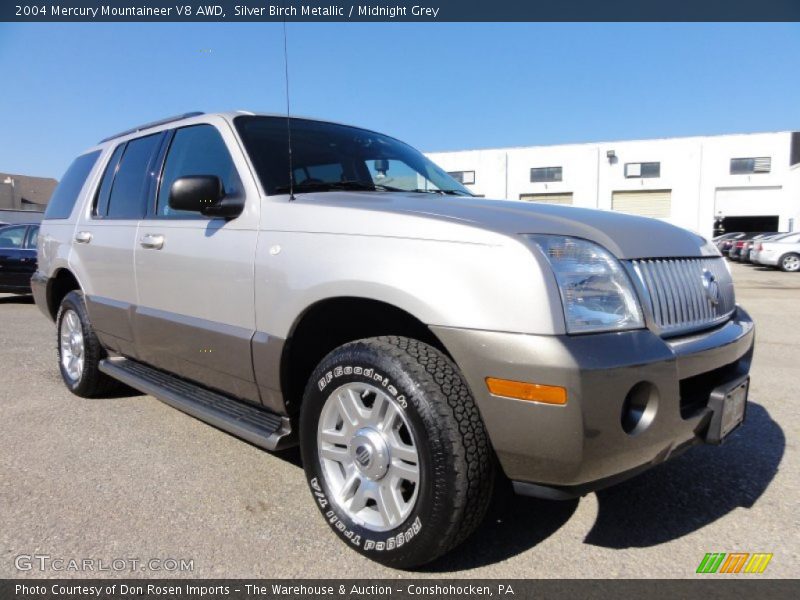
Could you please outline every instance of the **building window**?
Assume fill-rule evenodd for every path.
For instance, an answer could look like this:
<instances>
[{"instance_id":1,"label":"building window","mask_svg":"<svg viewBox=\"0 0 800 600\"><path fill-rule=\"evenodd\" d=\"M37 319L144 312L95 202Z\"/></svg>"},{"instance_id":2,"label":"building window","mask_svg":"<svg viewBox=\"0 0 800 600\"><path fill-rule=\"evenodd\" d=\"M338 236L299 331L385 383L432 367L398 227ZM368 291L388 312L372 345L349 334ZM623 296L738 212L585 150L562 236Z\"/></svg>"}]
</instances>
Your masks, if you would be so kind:
<instances>
[{"instance_id":1,"label":"building window","mask_svg":"<svg viewBox=\"0 0 800 600\"><path fill-rule=\"evenodd\" d=\"M739 174L747 174L770 173L771 169L771 157L757 157L755 158L733 158L730 162L730 174L734 175Z\"/></svg>"},{"instance_id":2,"label":"building window","mask_svg":"<svg viewBox=\"0 0 800 600\"><path fill-rule=\"evenodd\" d=\"M625 178L656 178L660 177L660 162L645 162L641 163L625 163Z\"/></svg>"},{"instance_id":3,"label":"building window","mask_svg":"<svg viewBox=\"0 0 800 600\"><path fill-rule=\"evenodd\" d=\"M800 132L793 132L791 139L790 166L793 166L800 163Z\"/></svg>"},{"instance_id":4,"label":"building window","mask_svg":"<svg viewBox=\"0 0 800 600\"><path fill-rule=\"evenodd\" d=\"M451 177L457 181L462 184L469 185L475 184L475 171L456 171L452 172L447 172Z\"/></svg>"},{"instance_id":5,"label":"building window","mask_svg":"<svg viewBox=\"0 0 800 600\"><path fill-rule=\"evenodd\" d=\"M558 182L562 181L562 166L552 167L531 168L530 173L530 182Z\"/></svg>"}]
</instances>

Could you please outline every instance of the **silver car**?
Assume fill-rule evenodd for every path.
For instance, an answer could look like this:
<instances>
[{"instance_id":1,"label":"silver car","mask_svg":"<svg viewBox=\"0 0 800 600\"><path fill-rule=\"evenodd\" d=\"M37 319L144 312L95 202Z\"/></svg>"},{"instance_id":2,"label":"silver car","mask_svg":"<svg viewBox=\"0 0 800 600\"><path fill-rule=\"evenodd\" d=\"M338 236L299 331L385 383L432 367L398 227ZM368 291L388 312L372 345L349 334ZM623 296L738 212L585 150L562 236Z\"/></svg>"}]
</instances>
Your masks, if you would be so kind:
<instances>
[{"instance_id":1,"label":"silver car","mask_svg":"<svg viewBox=\"0 0 800 600\"><path fill-rule=\"evenodd\" d=\"M763 265L777 267L786 272L796 272L800 271L800 232L792 232L776 238L761 241L755 245L755 251L753 255L753 261Z\"/></svg>"},{"instance_id":2,"label":"silver car","mask_svg":"<svg viewBox=\"0 0 800 600\"><path fill-rule=\"evenodd\" d=\"M54 193L39 235L39 264L32 282L37 305L57 324L58 366L67 388L83 398L104 395L122 382L270 451L299 444L312 498L333 530L348 546L382 563L399 567L419 566L451 550L473 532L484 516L498 470L522 494L557 500L579 496L630 477L702 443L720 444L744 419L754 338L753 321L735 301L732 277L716 246L699 236L660 221L597 210L477 198L419 152L390 136L336 123L248 113L190 114L134 128L98 143L76 159Z\"/></svg>"}]
</instances>

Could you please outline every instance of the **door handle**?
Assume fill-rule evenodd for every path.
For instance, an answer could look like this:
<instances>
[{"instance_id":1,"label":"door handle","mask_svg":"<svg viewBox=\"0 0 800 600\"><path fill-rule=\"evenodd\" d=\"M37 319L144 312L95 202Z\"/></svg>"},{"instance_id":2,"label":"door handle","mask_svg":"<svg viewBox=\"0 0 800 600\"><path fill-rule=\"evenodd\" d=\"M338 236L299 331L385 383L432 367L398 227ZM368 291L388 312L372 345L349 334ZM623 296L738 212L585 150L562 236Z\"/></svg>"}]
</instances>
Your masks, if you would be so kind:
<instances>
[{"instance_id":1,"label":"door handle","mask_svg":"<svg viewBox=\"0 0 800 600\"><path fill-rule=\"evenodd\" d=\"M82 231L75 234L75 241L78 243L88 244L92 240L92 236L91 232Z\"/></svg>"},{"instance_id":2,"label":"door handle","mask_svg":"<svg viewBox=\"0 0 800 600\"><path fill-rule=\"evenodd\" d=\"M143 248L150 249L155 249L157 250L162 248L165 240L164 235L160 234L145 234L140 240L140 244Z\"/></svg>"}]
</instances>

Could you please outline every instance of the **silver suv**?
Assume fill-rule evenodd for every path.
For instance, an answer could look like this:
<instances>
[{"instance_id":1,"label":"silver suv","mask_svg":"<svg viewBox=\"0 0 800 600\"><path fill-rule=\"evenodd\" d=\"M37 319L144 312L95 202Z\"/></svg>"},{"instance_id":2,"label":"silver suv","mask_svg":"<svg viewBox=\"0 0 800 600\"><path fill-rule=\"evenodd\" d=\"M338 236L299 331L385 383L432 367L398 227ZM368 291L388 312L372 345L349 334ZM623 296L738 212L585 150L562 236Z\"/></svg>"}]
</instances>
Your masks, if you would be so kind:
<instances>
[{"instance_id":1,"label":"silver suv","mask_svg":"<svg viewBox=\"0 0 800 600\"><path fill-rule=\"evenodd\" d=\"M715 246L697 235L656 220L589 209L478 199L415 149L387 135L330 122L238 112L221 114L193 113L138 127L102 141L74 160L50 202L38 241L39 263L32 285L39 308L57 324L59 369L69 390L82 397L100 396L122 382L269 451L299 444L312 497L334 532L351 547L377 561L402 568L421 565L452 549L472 532L484 517L498 467L519 494L555 499L572 498L632 476L699 443L720 443L744 418L754 334L752 319L735 302L731 275Z\"/></svg>"}]
</instances>

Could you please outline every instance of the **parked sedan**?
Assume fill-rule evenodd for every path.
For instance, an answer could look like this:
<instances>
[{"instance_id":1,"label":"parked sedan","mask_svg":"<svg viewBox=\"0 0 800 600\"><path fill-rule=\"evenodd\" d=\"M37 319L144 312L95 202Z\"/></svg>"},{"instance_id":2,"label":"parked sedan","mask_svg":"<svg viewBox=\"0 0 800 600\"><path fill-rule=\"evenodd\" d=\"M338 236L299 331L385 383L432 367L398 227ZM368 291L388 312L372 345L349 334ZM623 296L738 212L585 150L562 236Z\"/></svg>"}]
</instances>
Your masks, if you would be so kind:
<instances>
[{"instance_id":1,"label":"parked sedan","mask_svg":"<svg viewBox=\"0 0 800 600\"><path fill-rule=\"evenodd\" d=\"M769 241L777 241L794 234L790 232L782 232L777 234L765 237L752 244L749 251L749 262L755 264L760 264L759 256L760 252L763 247L763 243Z\"/></svg>"},{"instance_id":2,"label":"parked sedan","mask_svg":"<svg viewBox=\"0 0 800 600\"><path fill-rule=\"evenodd\" d=\"M718 237L713 240L717 247L723 255L727 255L736 240L744 238L748 235L746 232L731 232Z\"/></svg>"},{"instance_id":3,"label":"parked sedan","mask_svg":"<svg viewBox=\"0 0 800 600\"><path fill-rule=\"evenodd\" d=\"M728 253L728 258L735 261L745 261L745 257L749 257L749 250L754 241L757 241L767 236L775 234L773 233L760 233L748 235L734 242Z\"/></svg>"},{"instance_id":4,"label":"parked sedan","mask_svg":"<svg viewBox=\"0 0 800 600\"><path fill-rule=\"evenodd\" d=\"M39 224L17 224L0 227L0 293L6 293L27 294L31 293L30 280L37 267L37 252L36 245L39 229Z\"/></svg>"},{"instance_id":5,"label":"parked sedan","mask_svg":"<svg viewBox=\"0 0 800 600\"><path fill-rule=\"evenodd\" d=\"M796 272L800 271L800 233L795 232L776 240L763 241L758 244L757 251L758 262L763 265L777 267L784 271L791 272Z\"/></svg>"}]
</instances>

